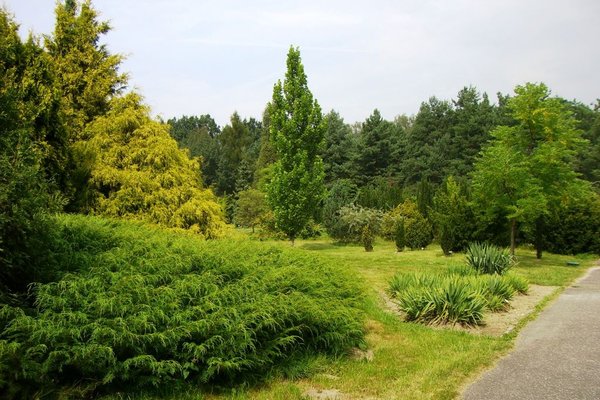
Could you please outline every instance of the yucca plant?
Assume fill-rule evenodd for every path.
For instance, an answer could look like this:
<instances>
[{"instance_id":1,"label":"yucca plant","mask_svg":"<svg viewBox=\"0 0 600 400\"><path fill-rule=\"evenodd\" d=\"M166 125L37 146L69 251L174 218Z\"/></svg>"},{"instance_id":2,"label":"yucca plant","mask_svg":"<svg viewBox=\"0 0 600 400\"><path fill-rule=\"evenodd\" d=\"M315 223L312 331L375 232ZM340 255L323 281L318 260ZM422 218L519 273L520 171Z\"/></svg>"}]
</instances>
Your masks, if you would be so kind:
<instances>
[{"instance_id":1,"label":"yucca plant","mask_svg":"<svg viewBox=\"0 0 600 400\"><path fill-rule=\"evenodd\" d=\"M529 286L528 281L524 278L514 274L515 273L508 273L503 277L507 282L514 290L520 294L527 294L529 290Z\"/></svg>"},{"instance_id":2,"label":"yucca plant","mask_svg":"<svg viewBox=\"0 0 600 400\"><path fill-rule=\"evenodd\" d=\"M469 245L466 254L467 263L479 273L484 274L497 274L501 275L507 272L513 264L513 260L508 251L497 246L487 243L479 243L475 242L470 244Z\"/></svg>"}]
</instances>

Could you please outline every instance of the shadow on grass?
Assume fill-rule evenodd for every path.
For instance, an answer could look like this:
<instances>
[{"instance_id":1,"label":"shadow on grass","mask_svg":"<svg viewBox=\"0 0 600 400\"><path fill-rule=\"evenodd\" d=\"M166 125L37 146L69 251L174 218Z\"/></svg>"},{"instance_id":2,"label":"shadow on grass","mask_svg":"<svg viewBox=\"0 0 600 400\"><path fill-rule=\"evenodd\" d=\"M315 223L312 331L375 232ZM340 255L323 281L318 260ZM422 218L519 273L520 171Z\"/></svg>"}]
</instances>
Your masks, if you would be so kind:
<instances>
[{"instance_id":1,"label":"shadow on grass","mask_svg":"<svg viewBox=\"0 0 600 400\"><path fill-rule=\"evenodd\" d=\"M297 247L299 248L307 250L325 250L334 248L338 247L331 243L313 242L315 243L304 243Z\"/></svg>"}]
</instances>

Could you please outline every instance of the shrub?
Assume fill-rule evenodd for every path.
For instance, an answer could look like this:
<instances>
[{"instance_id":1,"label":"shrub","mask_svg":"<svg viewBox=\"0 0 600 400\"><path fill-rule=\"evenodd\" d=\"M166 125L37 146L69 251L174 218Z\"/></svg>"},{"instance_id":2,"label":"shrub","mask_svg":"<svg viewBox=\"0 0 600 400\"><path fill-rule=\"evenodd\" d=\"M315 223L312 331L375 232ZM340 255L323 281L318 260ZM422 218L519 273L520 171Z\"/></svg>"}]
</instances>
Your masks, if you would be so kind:
<instances>
[{"instance_id":1,"label":"shrub","mask_svg":"<svg viewBox=\"0 0 600 400\"><path fill-rule=\"evenodd\" d=\"M432 286L412 286L398 295L398 304L402 311L406 313L406 320L411 321L439 324L448 324L477 325L483 321L483 311L487 303L481 294L470 286L467 282L456 277L440 278L438 285Z\"/></svg>"},{"instance_id":2,"label":"shrub","mask_svg":"<svg viewBox=\"0 0 600 400\"><path fill-rule=\"evenodd\" d=\"M223 211L212 191L203 188L199 174L200 166L197 160L191 159L185 151L178 148L177 142L169 136L169 126L153 120L150 116L148 107L142 105L139 95L132 93L116 98L111 101L110 111L87 125L85 135L92 138L87 143L96 155L91 172L90 184L96 195L91 205L94 212L99 215L145 221L167 227L188 229L207 238L221 238L226 231Z\"/></svg>"},{"instance_id":3,"label":"shrub","mask_svg":"<svg viewBox=\"0 0 600 400\"><path fill-rule=\"evenodd\" d=\"M412 249L425 247L431 243L432 235L431 225L423 216L419 211L416 204L411 200L407 200L398 206L393 210L385 214L382 225L382 235L388 239L393 240L395 235L397 225L402 221L404 222L405 240L406 245Z\"/></svg>"},{"instance_id":4,"label":"shrub","mask_svg":"<svg viewBox=\"0 0 600 400\"><path fill-rule=\"evenodd\" d=\"M559 254L568 254L591 253L600 254L600 195L593 195L586 199L577 201L573 201L554 213L548 218L544 232L544 237L545 247L548 251Z\"/></svg>"},{"instance_id":5,"label":"shrub","mask_svg":"<svg viewBox=\"0 0 600 400\"><path fill-rule=\"evenodd\" d=\"M461 193L461 187L451 175L438 190L433 198L433 206L430 213L431 218L435 227L437 238L443 251L447 255L452 251L461 251L465 249L473 236L473 227L476 223L473 211L467 200L466 196Z\"/></svg>"},{"instance_id":6,"label":"shrub","mask_svg":"<svg viewBox=\"0 0 600 400\"><path fill-rule=\"evenodd\" d=\"M497 275L478 275L472 268L458 267L452 267L444 274L397 274L390 280L389 287L390 295L397 300L399 307L406 315L406 320L427 323L446 323L468 325L476 325L482 322L484 308L494 312L504 310L509 306L509 302L516 292L526 293L528 284L524 279L511 274L505 276Z\"/></svg>"},{"instance_id":7,"label":"shrub","mask_svg":"<svg viewBox=\"0 0 600 400\"><path fill-rule=\"evenodd\" d=\"M466 257L468 265L475 269L478 272L484 274L503 274L512 266L513 261L508 251L487 243L475 243L470 244L467 250Z\"/></svg>"},{"instance_id":8,"label":"shrub","mask_svg":"<svg viewBox=\"0 0 600 400\"><path fill-rule=\"evenodd\" d=\"M405 246L406 246L405 233L404 223L403 221L399 221L396 226L395 236L394 239L397 251L402 252L403 251Z\"/></svg>"},{"instance_id":9,"label":"shrub","mask_svg":"<svg viewBox=\"0 0 600 400\"><path fill-rule=\"evenodd\" d=\"M356 242L362 243L366 251L371 251L376 234L380 231L382 214L379 210L361 208L354 206L341 207L339 214L340 216L340 222L344 227L345 234L344 237L345 241Z\"/></svg>"},{"instance_id":10,"label":"shrub","mask_svg":"<svg viewBox=\"0 0 600 400\"><path fill-rule=\"evenodd\" d=\"M0 309L0 395L24 398L62 387L85 384L84 389L109 391L115 388L165 385L185 380L226 383L234 380L257 379L295 356L316 352L339 353L362 343L361 292L341 267L333 267L312 256L297 251L246 241L202 241L190 234L180 234L134 224L79 216L62 216L63 234L68 241L53 249L57 263L78 261L79 272L68 273L57 282L34 285L33 292L37 307L31 311L5 306Z\"/></svg>"},{"instance_id":11,"label":"shrub","mask_svg":"<svg viewBox=\"0 0 600 400\"><path fill-rule=\"evenodd\" d=\"M339 212L342 207L348 206L354 203L356 199L358 187L348 179L340 179L334 183L329 190L323 206L323 224L330 237L340 240L344 240L346 233L346 225L341 221Z\"/></svg>"},{"instance_id":12,"label":"shrub","mask_svg":"<svg viewBox=\"0 0 600 400\"><path fill-rule=\"evenodd\" d=\"M517 292L521 294L527 294L529 289L529 285L526 279L522 277L518 276L513 273L506 273L503 277L510 286Z\"/></svg>"}]
</instances>

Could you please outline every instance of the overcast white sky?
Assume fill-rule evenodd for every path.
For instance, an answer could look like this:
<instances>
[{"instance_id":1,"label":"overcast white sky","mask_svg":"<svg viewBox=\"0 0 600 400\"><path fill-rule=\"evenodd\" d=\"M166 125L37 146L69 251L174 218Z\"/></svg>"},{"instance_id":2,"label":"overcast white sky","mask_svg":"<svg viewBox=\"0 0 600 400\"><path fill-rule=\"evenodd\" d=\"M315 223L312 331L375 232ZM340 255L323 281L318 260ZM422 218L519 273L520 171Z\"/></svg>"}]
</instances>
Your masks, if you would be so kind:
<instances>
[{"instance_id":1,"label":"overcast white sky","mask_svg":"<svg viewBox=\"0 0 600 400\"><path fill-rule=\"evenodd\" d=\"M291 44L299 46L311 89L325 112L335 108L348 122L363 121L377 107L388 120L402 113L415 114L421 102L434 95L443 99L452 99L463 86L473 85L495 98L495 92L510 93L515 85L528 81L545 82L557 95L591 104L600 96L600 0L415 0L411 1L305 0L301 1L271 0L248 1L138 0L94 0L94 5L113 27L105 41L112 52L128 55L122 69L130 73L130 84L143 94L155 113L166 119L172 116L210 114L223 126L236 109L243 117L261 117L265 104L270 100L274 83L285 74L285 56ZM55 0L0 0L14 14L23 32L51 33L54 22Z\"/></svg>"}]
</instances>

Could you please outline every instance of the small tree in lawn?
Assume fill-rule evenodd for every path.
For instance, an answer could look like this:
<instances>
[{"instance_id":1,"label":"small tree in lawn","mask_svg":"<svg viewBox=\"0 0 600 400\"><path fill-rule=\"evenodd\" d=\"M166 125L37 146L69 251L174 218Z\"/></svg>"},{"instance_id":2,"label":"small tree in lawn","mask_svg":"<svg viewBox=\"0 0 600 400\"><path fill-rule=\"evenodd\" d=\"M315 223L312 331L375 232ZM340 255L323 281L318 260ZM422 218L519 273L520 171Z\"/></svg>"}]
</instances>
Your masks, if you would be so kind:
<instances>
[{"instance_id":1,"label":"small tree in lawn","mask_svg":"<svg viewBox=\"0 0 600 400\"><path fill-rule=\"evenodd\" d=\"M267 214L268 210L265 199L265 194L255 189L247 189L238 193L238 198L234 215L234 221L236 225L251 227L253 234L255 231L255 226L260 224L265 215Z\"/></svg>"},{"instance_id":2,"label":"small tree in lawn","mask_svg":"<svg viewBox=\"0 0 600 400\"><path fill-rule=\"evenodd\" d=\"M274 213L277 228L287 235L293 245L296 237L303 229L320 205L325 193L323 183L324 178L323 165L319 152L323 140L325 128L320 107L308 88L306 75L300 57L299 48L290 47L287 58L287 70L284 82L278 81L274 88L272 101L269 108L270 124L270 133L277 155L277 160L274 166L273 178L268 186L268 201Z\"/></svg>"}]
</instances>

